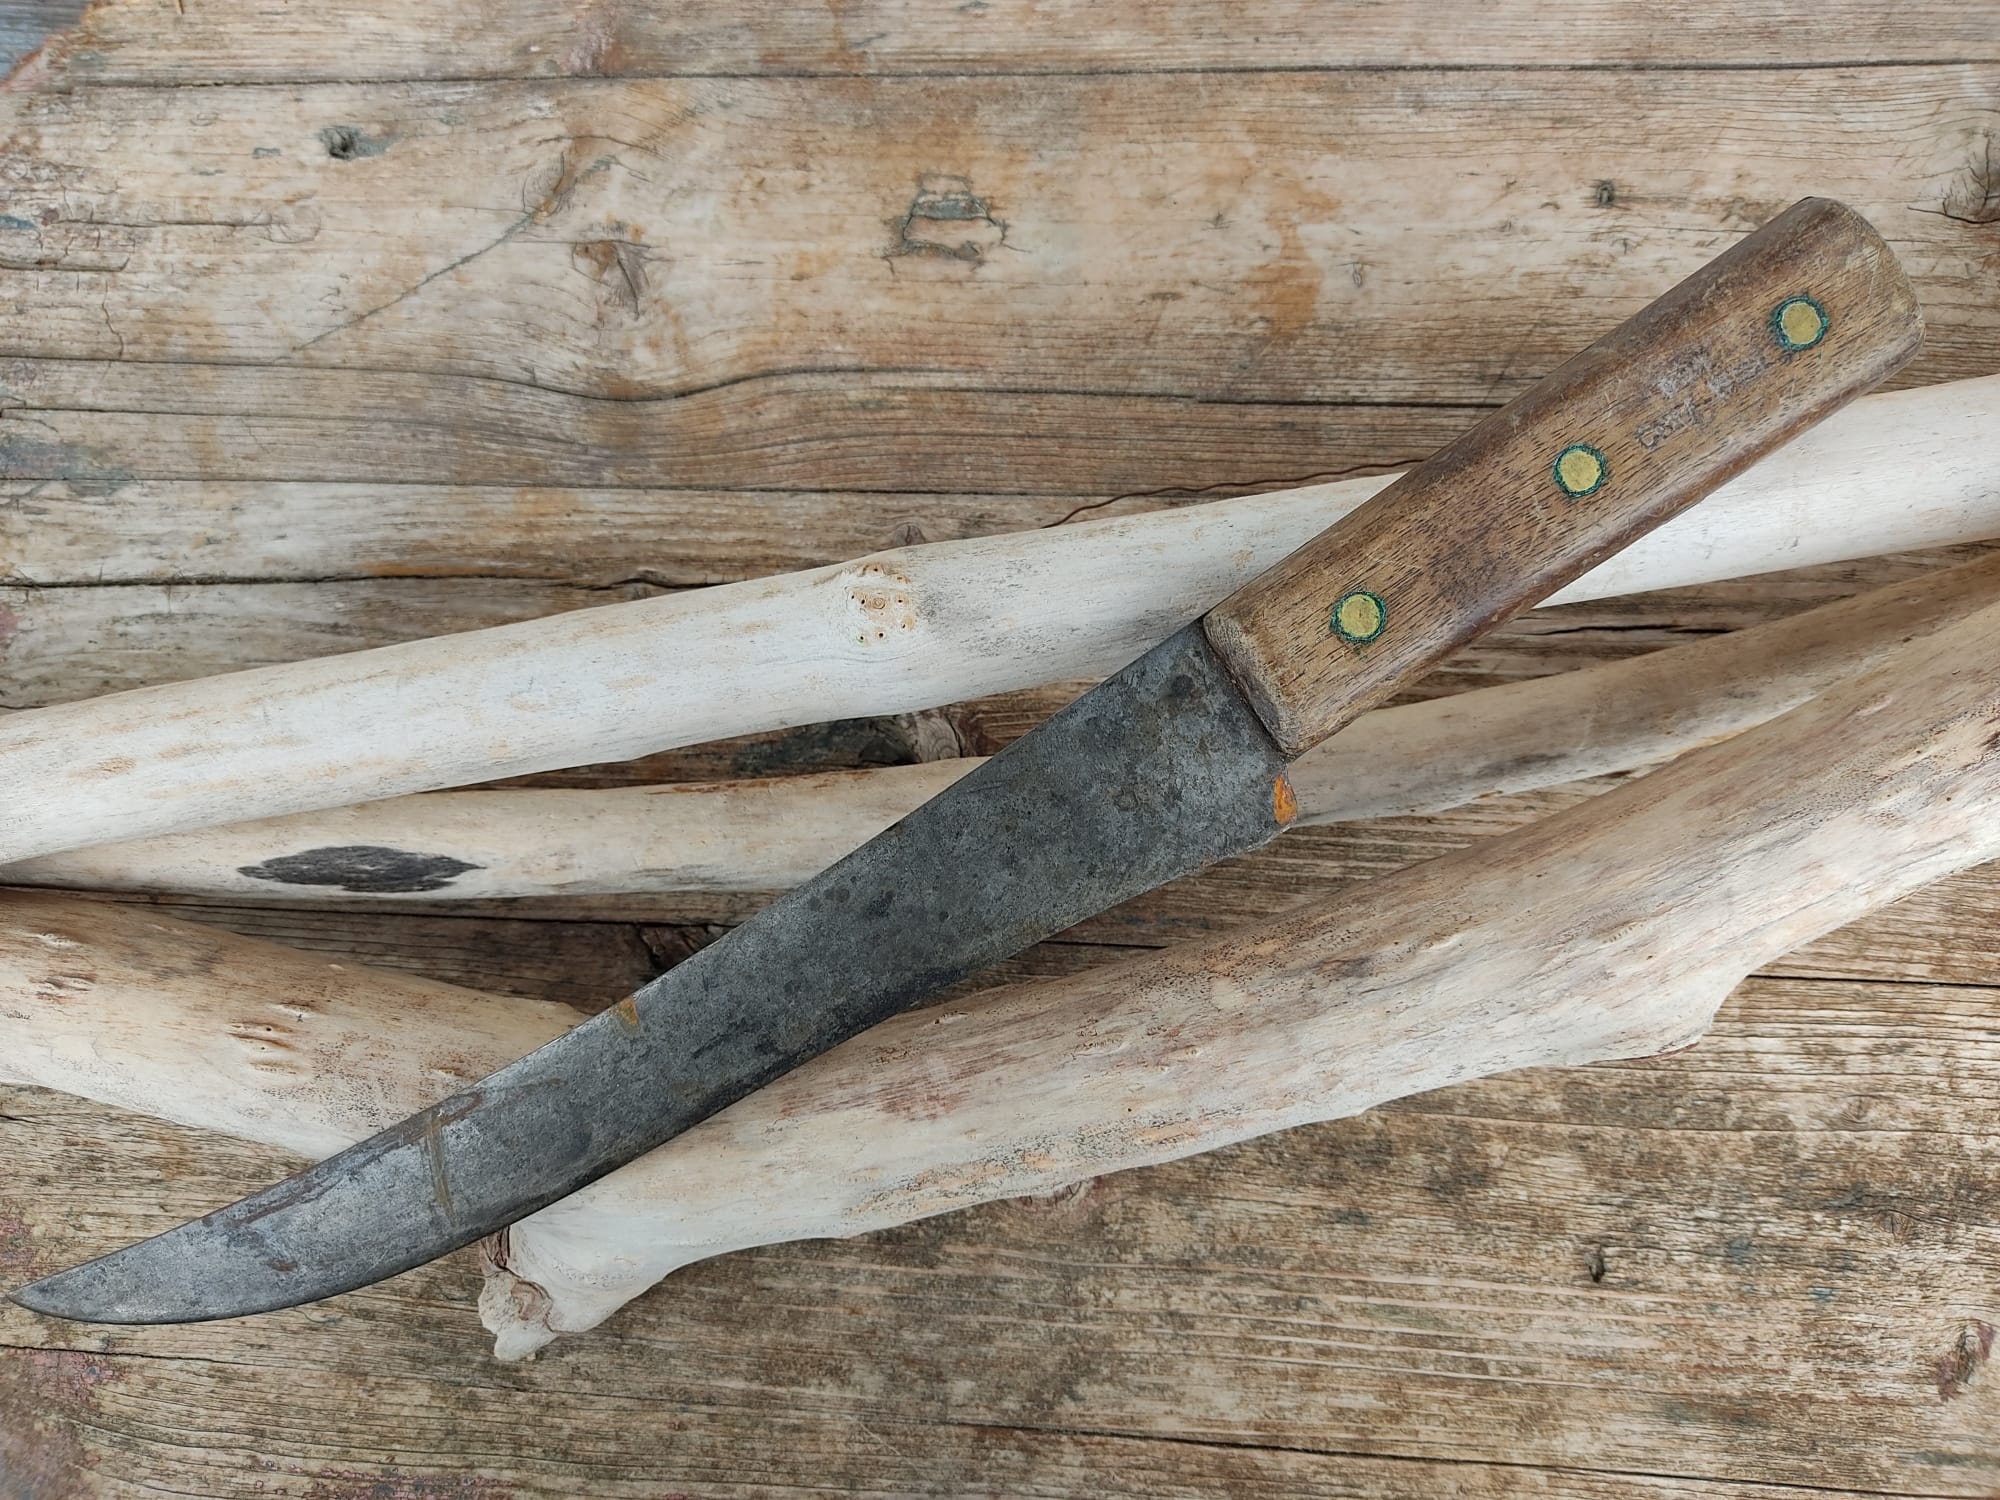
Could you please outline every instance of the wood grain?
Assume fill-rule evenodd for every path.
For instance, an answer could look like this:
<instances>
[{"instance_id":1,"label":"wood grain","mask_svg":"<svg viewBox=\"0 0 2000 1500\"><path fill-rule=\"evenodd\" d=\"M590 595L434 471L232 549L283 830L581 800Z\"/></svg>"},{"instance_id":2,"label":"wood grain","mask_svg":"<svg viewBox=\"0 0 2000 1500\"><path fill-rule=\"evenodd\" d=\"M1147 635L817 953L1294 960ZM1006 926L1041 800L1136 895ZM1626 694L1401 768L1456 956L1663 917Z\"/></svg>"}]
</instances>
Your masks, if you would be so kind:
<instances>
[{"instance_id":1,"label":"wood grain","mask_svg":"<svg viewBox=\"0 0 2000 1500\"><path fill-rule=\"evenodd\" d=\"M187 586L231 581L333 583L392 579L525 579L599 589L640 582L670 588L703 586L818 566L900 545L1053 527L1079 515L1113 516L1169 506L1187 496L933 493L862 490L770 491L748 502L741 491L655 488L596 488L370 482L130 479L99 481L79 478L0 481L0 552L8 580L29 586L150 582Z\"/></svg>"},{"instance_id":2,"label":"wood grain","mask_svg":"<svg viewBox=\"0 0 2000 1500\"><path fill-rule=\"evenodd\" d=\"M926 374L780 374L679 396L603 402L498 380L342 370L76 359L0 360L0 478L73 482L89 496L112 494L134 479L315 482L382 487L407 484L501 486L522 510L560 509L568 492L600 486L644 487L669 515L680 491L931 493L956 482L993 494L1068 497L1057 519L1131 492L1165 490L1167 499L1266 489L1397 468L1417 460L1485 413L1484 405L1362 406L1305 402L1248 404L1163 395L965 388L962 380Z\"/></svg>"},{"instance_id":3,"label":"wood grain","mask_svg":"<svg viewBox=\"0 0 2000 1500\"><path fill-rule=\"evenodd\" d=\"M760 14L753 25L728 0L699 0L667 10L612 0L508 0L424 16L386 9L358 16L271 5L268 0L217 0L177 11L167 24L146 0L99 0L78 17L33 4L40 25L0 33L20 52L48 37L51 51L31 75L40 88L107 83L358 81L384 79L741 74L826 75L1167 72L1432 66L1564 65L1605 69L1687 66L1765 67L2000 58L1991 11L1981 4L1939 5L1891 14L1865 0L1838 0L1812 8L1771 0L1719 9L1682 3L1665 15L1607 0L1513 1L1481 8L1479 24L1444 25L1414 6L1262 0L1224 7L1193 0L1044 3L1021 13L990 6L913 7L882 0Z\"/></svg>"},{"instance_id":4,"label":"wood grain","mask_svg":"<svg viewBox=\"0 0 2000 1500\"><path fill-rule=\"evenodd\" d=\"M1994 256L1985 200L2000 65L1749 72L1365 72L913 80L709 80L101 90L0 96L9 152L0 247L12 289L37 312L0 330L5 354L161 363L303 365L375 372L356 391L389 429L409 430L392 393L415 382L457 407L441 453L538 447L455 377L506 384L546 412L588 412L558 451L603 432L642 462L670 433L648 400L704 396L740 414L711 438L742 477L799 441L832 442L874 412L865 373L924 388L1244 402L1489 403L1509 397L1808 191L1849 202L1894 244L1937 328L1911 384L1991 372L2000 357L2000 326L1984 293ZM926 476L984 487L977 453L946 423L953 436ZM760 405L817 376L818 424ZM259 462L239 428L223 450Z\"/></svg>"}]
</instances>

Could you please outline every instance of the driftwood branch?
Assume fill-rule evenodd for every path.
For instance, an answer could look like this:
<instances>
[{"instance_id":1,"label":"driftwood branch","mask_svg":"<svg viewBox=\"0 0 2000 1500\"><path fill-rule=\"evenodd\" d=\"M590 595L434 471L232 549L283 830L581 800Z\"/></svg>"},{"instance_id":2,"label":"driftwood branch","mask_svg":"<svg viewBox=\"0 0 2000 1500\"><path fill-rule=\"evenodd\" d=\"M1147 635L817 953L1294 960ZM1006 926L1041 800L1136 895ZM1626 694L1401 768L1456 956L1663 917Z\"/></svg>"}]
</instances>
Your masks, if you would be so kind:
<instances>
[{"instance_id":1,"label":"driftwood branch","mask_svg":"<svg viewBox=\"0 0 2000 1500\"><path fill-rule=\"evenodd\" d=\"M9 715L0 726L0 860L353 803L836 717L909 711L960 698L1110 671L1280 558L1387 482L1383 476L1043 531L900 549L837 566L372 650L121 693ZM2000 534L2000 492L1986 459L2000 402L1999 377L1866 398L1554 597L1561 602Z\"/></svg>"},{"instance_id":2,"label":"driftwood branch","mask_svg":"<svg viewBox=\"0 0 2000 1500\"><path fill-rule=\"evenodd\" d=\"M1925 635L1789 713L1567 812L1246 929L1069 978L1014 987L898 1018L840 1047L573 1198L524 1221L491 1246L483 1314L509 1358L597 1321L679 1265L745 1245L858 1232L1189 1154L1502 1069L1642 1055L1692 1042L1741 976L1774 957L1946 873L2000 854L2000 605ZM250 940L43 893L9 892L0 908L0 1073L169 1118L324 1153L516 1056L558 1029L550 1008L322 961Z\"/></svg>"},{"instance_id":3,"label":"driftwood branch","mask_svg":"<svg viewBox=\"0 0 2000 1500\"><path fill-rule=\"evenodd\" d=\"M19 884L243 897L409 900L785 888L806 879L969 771L979 761L965 758L902 767L766 780L619 789L434 793L51 855L0 870L0 879ZM1914 639L2000 599L2000 555L1879 589L1771 623L1614 663L1370 713L1300 760L1292 775L1305 824L1441 810L1490 794L1521 791L1652 764L1773 717Z\"/></svg>"}]
</instances>

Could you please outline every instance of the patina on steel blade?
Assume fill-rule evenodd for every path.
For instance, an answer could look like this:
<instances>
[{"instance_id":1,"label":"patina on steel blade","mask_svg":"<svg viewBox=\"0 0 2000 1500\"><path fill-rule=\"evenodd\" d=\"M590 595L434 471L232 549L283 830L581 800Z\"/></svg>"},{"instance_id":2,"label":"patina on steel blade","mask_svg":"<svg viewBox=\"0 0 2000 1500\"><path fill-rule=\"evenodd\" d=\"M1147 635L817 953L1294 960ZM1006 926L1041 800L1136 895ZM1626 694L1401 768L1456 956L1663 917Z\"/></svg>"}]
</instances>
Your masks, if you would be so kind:
<instances>
[{"instance_id":1,"label":"patina on steel blade","mask_svg":"<svg viewBox=\"0 0 2000 1500\"><path fill-rule=\"evenodd\" d=\"M32 1284L12 1295L28 1308L77 1320L121 1323L184 1322L272 1310L351 1290L437 1258L574 1191L852 1035L1076 921L1219 859L1267 843L1292 815L1284 759L1195 624L1185 628L866 845L631 997L466 1091L267 1190L134 1246Z\"/></svg>"}]
</instances>

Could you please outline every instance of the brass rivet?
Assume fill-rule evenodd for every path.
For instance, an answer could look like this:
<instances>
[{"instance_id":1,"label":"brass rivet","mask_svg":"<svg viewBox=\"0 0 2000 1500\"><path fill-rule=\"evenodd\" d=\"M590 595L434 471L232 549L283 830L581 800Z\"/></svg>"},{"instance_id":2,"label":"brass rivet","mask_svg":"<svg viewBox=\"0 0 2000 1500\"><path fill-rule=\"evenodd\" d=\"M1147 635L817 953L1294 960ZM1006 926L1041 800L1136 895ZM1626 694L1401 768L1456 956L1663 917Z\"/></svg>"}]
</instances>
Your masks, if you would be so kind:
<instances>
[{"instance_id":1,"label":"brass rivet","mask_svg":"<svg viewBox=\"0 0 2000 1500\"><path fill-rule=\"evenodd\" d=\"M1559 453L1552 467L1553 477L1558 487L1570 498L1580 498L1593 493L1605 483L1609 474L1608 460L1599 449L1585 444L1571 444Z\"/></svg>"},{"instance_id":2,"label":"brass rivet","mask_svg":"<svg viewBox=\"0 0 2000 1500\"><path fill-rule=\"evenodd\" d=\"M1791 353L1810 348L1822 341L1830 326L1830 320L1823 306L1810 296L1799 295L1785 299L1774 308L1770 321L1773 334L1781 348Z\"/></svg>"},{"instance_id":3,"label":"brass rivet","mask_svg":"<svg viewBox=\"0 0 2000 1500\"><path fill-rule=\"evenodd\" d=\"M1358 644L1372 641L1381 635L1386 627L1387 614L1386 605L1379 595L1365 589L1355 589L1343 594L1334 604L1331 615L1331 630L1342 639Z\"/></svg>"}]
</instances>

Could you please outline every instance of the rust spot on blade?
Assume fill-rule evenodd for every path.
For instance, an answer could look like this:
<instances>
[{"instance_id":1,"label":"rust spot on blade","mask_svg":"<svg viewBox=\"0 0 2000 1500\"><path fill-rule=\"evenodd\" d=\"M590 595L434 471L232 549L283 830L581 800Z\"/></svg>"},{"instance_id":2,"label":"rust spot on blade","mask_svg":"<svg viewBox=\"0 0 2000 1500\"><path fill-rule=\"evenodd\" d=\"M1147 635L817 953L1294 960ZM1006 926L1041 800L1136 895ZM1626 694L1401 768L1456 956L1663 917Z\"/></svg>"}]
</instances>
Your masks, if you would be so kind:
<instances>
[{"instance_id":1,"label":"rust spot on blade","mask_svg":"<svg viewBox=\"0 0 2000 1500\"><path fill-rule=\"evenodd\" d=\"M454 1213L441 1136L444 1120L436 1113L426 1116L422 1140L429 1164L434 1200L448 1218Z\"/></svg>"},{"instance_id":2,"label":"rust spot on blade","mask_svg":"<svg viewBox=\"0 0 2000 1500\"><path fill-rule=\"evenodd\" d=\"M635 996L629 996L612 1007L611 1011L621 1026L628 1032L636 1033L642 1028Z\"/></svg>"},{"instance_id":3,"label":"rust spot on blade","mask_svg":"<svg viewBox=\"0 0 2000 1500\"><path fill-rule=\"evenodd\" d=\"M1275 780L1273 790L1273 811L1276 820L1281 827L1288 826L1295 820L1298 814L1297 797L1286 775L1280 774Z\"/></svg>"}]
</instances>

